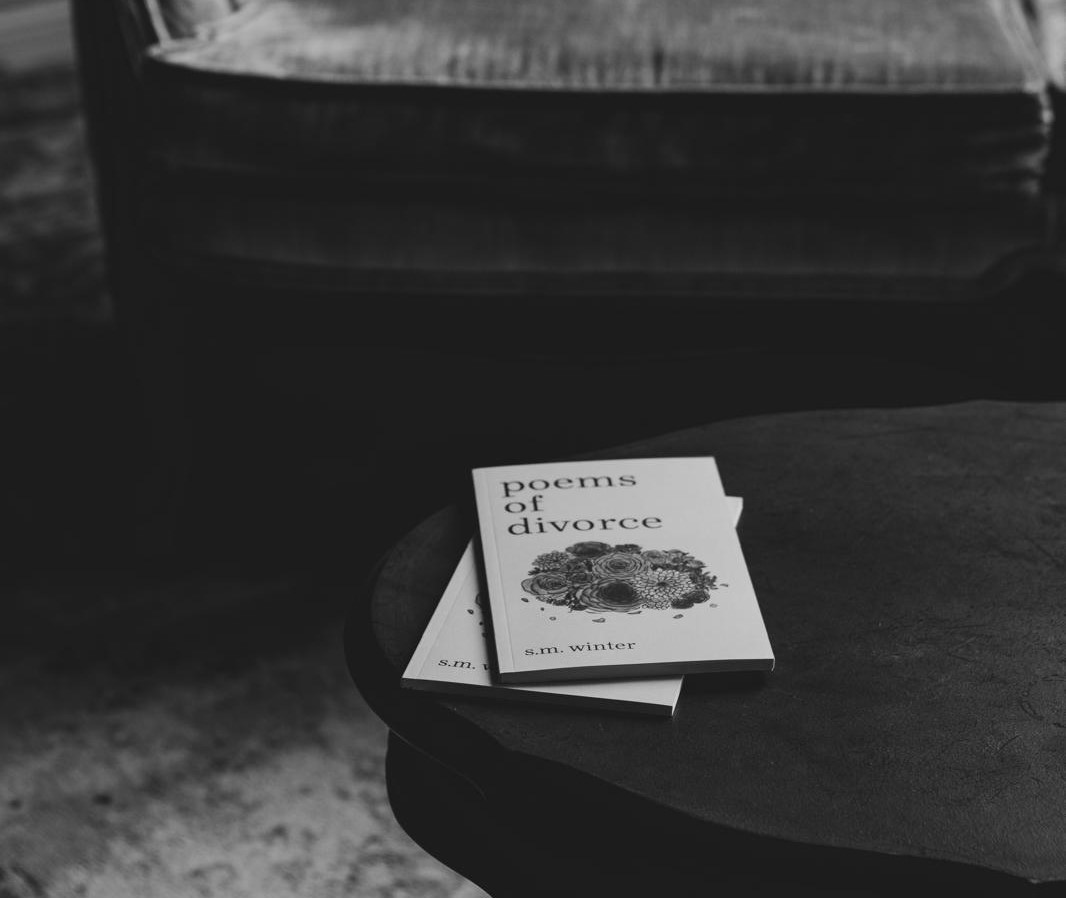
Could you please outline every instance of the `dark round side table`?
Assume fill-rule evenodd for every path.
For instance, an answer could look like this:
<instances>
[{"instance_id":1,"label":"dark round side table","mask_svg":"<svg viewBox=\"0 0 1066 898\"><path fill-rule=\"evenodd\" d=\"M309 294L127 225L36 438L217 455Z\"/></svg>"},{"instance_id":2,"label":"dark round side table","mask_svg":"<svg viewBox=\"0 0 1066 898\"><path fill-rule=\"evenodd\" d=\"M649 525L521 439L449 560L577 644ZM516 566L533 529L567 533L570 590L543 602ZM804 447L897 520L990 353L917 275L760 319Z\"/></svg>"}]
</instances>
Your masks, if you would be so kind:
<instances>
[{"instance_id":1,"label":"dark round side table","mask_svg":"<svg viewBox=\"0 0 1066 898\"><path fill-rule=\"evenodd\" d=\"M783 894L894 894L923 885L989 895L1066 893L1066 406L980 402L919 409L810 412L722 422L599 453L599 457L715 455L728 492L746 499L740 534L778 662L770 676L689 676L674 720L446 697L400 690L399 677L473 528L468 509L449 508L424 521L394 548L351 609L344 639L353 680L391 730L387 773L390 798L398 820L425 849L496 896L750 894L755 887L787 889Z\"/></svg>"}]
</instances>

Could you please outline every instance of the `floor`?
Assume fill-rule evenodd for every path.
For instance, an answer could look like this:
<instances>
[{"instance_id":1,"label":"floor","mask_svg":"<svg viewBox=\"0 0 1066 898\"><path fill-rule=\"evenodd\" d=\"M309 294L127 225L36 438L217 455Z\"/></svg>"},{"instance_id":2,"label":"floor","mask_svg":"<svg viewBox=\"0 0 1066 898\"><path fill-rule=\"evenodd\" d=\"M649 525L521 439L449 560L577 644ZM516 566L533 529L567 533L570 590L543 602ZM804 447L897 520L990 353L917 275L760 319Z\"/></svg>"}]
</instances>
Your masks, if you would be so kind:
<instances>
[{"instance_id":1,"label":"floor","mask_svg":"<svg viewBox=\"0 0 1066 898\"><path fill-rule=\"evenodd\" d=\"M399 828L390 811L383 780L385 730L351 685L340 651L338 611L344 600L321 584L275 577L258 582L185 576L168 582L105 571L32 575L4 591L6 617L19 623L5 632L0 688L0 897L7 898L175 898L397 896L475 898L483 893L418 849Z\"/></svg>"},{"instance_id":2,"label":"floor","mask_svg":"<svg viewBox=\"0 0 1066 898\"><path fill-rule=\"evenodd\" d=\"M138 455L136 401L110 320L64 4L53 0L0 0L0 412L6 419L0 453L4 558L0 587L0 898L225 898L419 896L477 898L483 892L428 856L403 833L390 812L383 779L385 729L354 690L342 661L340 635L346 601L360 581L357 573L333 581L278 570L187 561L162 566L124 563L127 533L116 525L136 500L135 478L121 476Z\"/></svg>"}]
</instances>

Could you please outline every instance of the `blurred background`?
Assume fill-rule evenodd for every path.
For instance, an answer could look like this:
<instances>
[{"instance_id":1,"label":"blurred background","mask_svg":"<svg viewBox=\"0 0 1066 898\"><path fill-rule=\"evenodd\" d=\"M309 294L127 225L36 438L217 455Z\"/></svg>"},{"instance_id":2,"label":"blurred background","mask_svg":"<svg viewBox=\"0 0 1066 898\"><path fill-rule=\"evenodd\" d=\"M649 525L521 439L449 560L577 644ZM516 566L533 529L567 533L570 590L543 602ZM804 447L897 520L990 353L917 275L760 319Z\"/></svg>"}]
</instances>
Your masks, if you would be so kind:
<instances>
[{"instance_id":1,"label":"blurred background","mask_svg":"<svg viewBox=\"0 0 1066 898\"><path fill-rule=\"evenodd\" d=\"M0 499L3 534L0 567L0 892L1 898L201 898L205 896L476 896L482 893L430 858L408 839L392 818L384 787L385 730L351 686L341 653L340 635L346 599L366 575L365 564L333 577L203 554L138 552L136 509L149 451L138 386L113 321L72 45L69 9L63 0L0 0Z\"/></svg>"},{"instance_id":2,"label":"blurred background","mask_svg":"<svg viewBox=\"0 0 1066 898\"><path fill-rule=\"evenodd\" d=\"M81 91L67 0L0 0L0 898L476 896L482 893L414 846L391 817L384 784L385 730L352 687L340 650L343 618L384 551L427 514L466 495L471 466L556 458L728 417L813 408L926 404L981 398L1063 398L1061 279L1042 271L1057 196L1042 196L1047 115L1026 79L990 113L966 83L936 99L972 129L956 142L935 106L916 106L950 177L929 168L922 141L896 155L884 132L906 135L912 91L871 111L865 102L824 118L846 138L809 131L788 79L822 71L800 55L765 121L726 99L740 136L699 189L730 192L734 167L750 175L720 223L689 197L686 171L664 192L658 171L631 173L627 164L675 158L655 144L656 121L611 105L605 120L628 122L636 150L601 182L582 168L587 146L576 140L577 175L554 176L566 142L536 131L530 148L506 135L527 117L489 103L493 127L470 126L458 101L454 128L403 104L383 113L404 152L368 150L396 178L384 189L346 160L349 118L332 107L350 48L326 39L334 27L359 40L363 23L346 3L171 0L164 22L95 13L106 6L81 0L83 46L96 52L94 91ZM215 92L226 46L185 84L184 60L136 84L215 126L183 129L160 115L145 151L125 55L138 28L196 47L195 34L228 36L254 20L255 6L267 10L263 44L300 75L314 103L276 83L277 58L250 52L255 77L237 72L235 98ZM733 316L700 304L695 271L725 289L826 291L833 302L809 305L786 295ZM267 123L314 108L301 134L247 135L240 115L253 105ZM96 192L84 111L92 99L100 132L108 189ZM608 275L584 305L539 288L568 278L584 286L600 264ZM855 121L868 129L855 183L836 179ZM374 285L386 267L403 284L412 271L425 303L406 305ZM194 342L167 347L166 302L190 312ZM947 76L985 77L979 44L948 56ZM522 294L494 303L493 290L519 256ZM850 191L839 221L803 191ZM818 183L775 170L779 149L826 179ZM322 321L313 339L295 331L325 307L341 307L343 327ZM269 316L287 340L256 343L252 327ZM837 53L816 20L808 35L814 53ZM697 298L690 306L659 303L662 285ZM121 259L125 290L113 292L106 254ZM1014 264L1033 257L1035 277L1011 280ZM969 307L959 300L967 279L985 291ZM763 21L740 10L758 51ZM141 237L166 264L156 268L140 259ZM692 137L685 108L679 107L679 146ZM107 9L157 11L160 3L128 2ZM867 51L859 44L851 61L865 78ZM119 240L105 245L99 206ZM458 133L486 155L446 144ZM183 366L196 374L179 386L167 379ZM274 265L281 250L311 264ZM648 273L626 247L647 248ZM416 204L441 199L439 220ZM604 203L583 220L579 199ZM888 58L905 46L884 32ZM743 189L768 206L753 214ZM488 6L459 4L475 20ZM746 264L757 289L734 272ZM393 6L368 3L385 20Z\"/></svg>"}]
</instances>

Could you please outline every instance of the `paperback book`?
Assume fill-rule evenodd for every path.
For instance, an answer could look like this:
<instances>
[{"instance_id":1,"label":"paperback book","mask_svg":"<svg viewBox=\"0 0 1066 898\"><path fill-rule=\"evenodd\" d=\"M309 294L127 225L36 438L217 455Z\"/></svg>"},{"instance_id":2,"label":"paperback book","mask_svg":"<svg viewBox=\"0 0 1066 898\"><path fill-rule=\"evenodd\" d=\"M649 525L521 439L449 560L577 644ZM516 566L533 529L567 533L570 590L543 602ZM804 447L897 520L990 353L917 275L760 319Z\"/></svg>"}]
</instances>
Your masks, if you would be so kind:
<instances>
[{"instance_id":1,"label":"paperback book","mask_svg":"<svg viewBox=\"0 0 1066 898\"><path fill-rule=\"evenodd\" d=\"M594 679L639 678L711 671L772 670L773 654L713 457L568 462L477 469L473 472L479 528L499 683L524 684Z\"/></svg>"},{"instance_id":2,"label":"paperback book","mask_svg":"<svg viewBox=\"0 0 1066 898\"><path fill-rule=\"evenodd\" d=\"M498 699L550 703L671 716L676 707L682 683L681 675L632 680L625 679L526 686L496 685L492 680L485 605L480 587L475 545L473 539L467 546L405 671L401 683L408 688L467 695L488 695ZM726 499L735 524L741 513L743 500L731 497Z\"/></svg>"}]
</instances>

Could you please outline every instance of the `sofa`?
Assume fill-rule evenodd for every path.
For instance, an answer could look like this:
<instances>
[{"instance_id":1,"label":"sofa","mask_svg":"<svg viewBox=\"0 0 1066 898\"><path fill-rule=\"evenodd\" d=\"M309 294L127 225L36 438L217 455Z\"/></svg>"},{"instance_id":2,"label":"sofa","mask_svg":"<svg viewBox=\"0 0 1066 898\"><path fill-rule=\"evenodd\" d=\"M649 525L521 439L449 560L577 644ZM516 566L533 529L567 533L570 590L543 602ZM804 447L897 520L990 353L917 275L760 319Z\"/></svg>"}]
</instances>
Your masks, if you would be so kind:
<instances>
[{"instance_id":1,"label":"sofa","mask_svg":"<svg viewBox=\"0 0 1066 898\"><path fill-rule=\"evenodd\" d=\"M253 345L344 346L348 361L318 378L358 401L356 414L382 465L413 456L422 430L403 431L412 416L506 454L586 447L643 433L603 430L603 418L572 441L541 442L520 421L483 415L452 427L440 408L497 393L490 406L536 405L544 377L564 391L577 378L609 379L591 360L630 359L629 396L654 367L660 397L728 350L852 352L995 372L1027 396L1058 391L1063 252L1058 212L1064 187L1062 135L1066 4L1058 0L458 0L71 0L116 308L145 383L159 445L174 456L194 451L187 443L192 374L220 346L228 371L212 373L202 397L242 367L233 353ZM706 420L706 381L653 423L659 430ZM324 357L316 349L288 370L315 370ZM732 412L775 410L765 401L730 406ZM582 427L576 418L553 429L554 438ZM833 404L814 390L800 405ZM784 385L799 369L786 366L775 377Z\"/></svg>"},{"instance_id":2,"label":"sofa","mask_svg":"<svg viewBox=\"0 0 1066 898\"><path fill-rule=\"evenodd\" d=\"M714 3L689 0L487 3L469 0L75 0L84 65L129 83L97 90L98 157L120 158L139 183L134 208L115 211L138 219L145 247L166 261L223 279L371 292L699 293L703 295L942 298L985 288L1055 255L1054 192L1060 181L1055 139L1064 9L1053 0L955 0L919 5L902 0L754 0ZM116 133L136 147L108 148Z\"/></svg>"}]
</instances>

